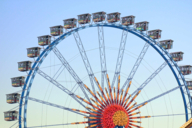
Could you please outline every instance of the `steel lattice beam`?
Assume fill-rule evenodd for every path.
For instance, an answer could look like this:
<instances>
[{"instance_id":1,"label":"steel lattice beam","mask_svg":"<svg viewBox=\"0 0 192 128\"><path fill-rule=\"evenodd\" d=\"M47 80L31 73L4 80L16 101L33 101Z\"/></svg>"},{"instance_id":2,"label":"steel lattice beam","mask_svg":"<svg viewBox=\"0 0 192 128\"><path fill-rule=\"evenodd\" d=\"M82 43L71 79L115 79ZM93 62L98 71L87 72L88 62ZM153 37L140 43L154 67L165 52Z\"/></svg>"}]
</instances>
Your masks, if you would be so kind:
<instances>
[{"instance_id":1,"label":"steel lattice beam","mask_svg":"<svg viewBox=\"0 0 192 128\"><path fill-rule=\"evenodd\" d=\"M75 94L63 86L55 80L39 69L38 68L37 73L46 79L54 85L66 93L70 96L85 108L87 107L83 105L82 102L81 102L77 99Z\"/></svg>"},{"instance_id":2,"label":"steel lattice beam","mask_svg":"<svg viewBox=\"0 0 192 128\"><path fill-rule=\"evenodd\" d=\"M103 26L98 26L98 36L99 44L100 56L101 70L102 71L101 78L101 84L103 91L104 89L104 79L108 80L107 79L106 77L107 71L106 61L105 50L104 35L104 33Z\"/></svg>"},{"instance_id":3,"label":"steel lattice beam","mask_svg":"<svg viewBox=\"0 0 192 128\"><path fill-rule=\"evenodd\" d=\"M124 89L126 85L128 85L129 82L132 81L133 78L137 70L143 59L145 54L147 51L149 47L149 44L147 43L146 42L141 52L134 65L126 81L122 87L121 90L122 92L123 87ZM128 86L126 88L125 90L127 90Z\"/></svg>"},{"instance_id":4,"label":"steel lattice beam","mask_svg":"<svg viewBox=\"0 0 192 128\"><path fill-rule=\"evenodd\" d=\"M112 89L115 83L116 79L118 79L118 77L120 74L122 63L123 58L124 54L125 47L128 33L128 31L124 30L123 29L122 34L119 50L118 57L117 59L115 72L112 83L112 87L111 85Z\"/></svg>"},{"instance_id":5,"label":"steel lattice beam","mask_svg":"<svg viewBox=\"0 0 192 128\"><path fill-rule=\"evenodd\" d=\"M88 96L84 89L84 85L80 78L78 76L69 64L59 51L56 47L53 49L53 51L58 58L62 63L63 65L68 71L75 80L81 89L88 101L91 103L91 101Z\"/></svg>"},{"instance_id":6,"label":"steel lattice beam","mask_svg":"<svg viewBox=\"0 0 192 128\"><path fill-rule=\"evenodd\" d=\"M82 114L72 110L71 108L66 108L66 107L55 104L48 102L44 101L34 98L29 97L28 99L32 101L33 101L47 105L58 108L66 110L80 115L85 116L87 115Z\"/></svg>"},{"instance_id":7,"label":"steel lattice beam","mask_svg":"<svg viewBox=\"0 0 192 128\"><path fill-rule=\"evenodd\" d=\"M94 80L96 84L97 82L95 80L95 77L90 64L84 48L79 34L80 33L76 32L73 34L77 45L83 61L86 69L89 76L89 78L91 83L92 89L94 94L96 94L94 84L93 82Z\"/></svg>"},{"instance_id":8,"label":"steel lattice beam","mask_svg":"<svg viewBox=\"0 0 192 128\"><path fill-rule=\"evenodd\" d=\"M135 108L143 104L148 103L152 101L165 95L177 89L182 88L182 86L185 86L183 85L176 87L161 94L152 98L151 99L139 104L134 106L133 108Z\"/></svg>"},{"instance_id":9,"label":"steel lattice beam","mask_svg":"<svg viewBox=\"0 0 192 128\"><path fill-rule=\"evenodd\" d=\"M144 88L156 75L167 65L167 62L164 62L151 76L138 88L136 89L138 90L136 90L131 94L132 96Z\"/></svg>"},{"instance_id":10,"label":"steel lattice beam","mask_svg":"<svg viewBox=\"0 0 192 128\"><path fill-rule=\"evenodd\" d=\"M51 127L55 126L53 127L57 126L70 125L71 125L71 123L68 123L64 124L59 124L47 125L35 126L31 126L26 128L32 128L45 127Z\"/></svg>"}]
</instances>

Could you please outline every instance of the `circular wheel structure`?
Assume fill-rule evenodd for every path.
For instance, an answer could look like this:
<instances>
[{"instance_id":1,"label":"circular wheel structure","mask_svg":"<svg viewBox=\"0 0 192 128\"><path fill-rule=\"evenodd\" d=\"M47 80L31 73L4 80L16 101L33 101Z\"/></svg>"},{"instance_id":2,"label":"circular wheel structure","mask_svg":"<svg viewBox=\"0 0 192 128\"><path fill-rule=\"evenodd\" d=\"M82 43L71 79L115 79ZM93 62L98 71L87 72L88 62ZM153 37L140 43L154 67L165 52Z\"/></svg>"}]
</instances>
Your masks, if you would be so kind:
<instances>
[{"instance_id":1,"label":"circular wheel structure","mask_svg":"<svg viewBox=\"0 0 192 128\"><path fill-rule=\"evenodd\" d=\"M148 113L144 108L152 102L154 102L164 96L174 92L176 90L180 90L180 95L183 101L184 110L183 113L187 122L191 115L192 106L189 89L190 85L190 81L185 81L184 75L187 75L191 73L191 65L178 66L177 63L183 59L183 52L179 52L169 53L169 49L171 49L173 44L173 40L167 40L159 41L161 34L161 30L157 29L156 30L148 31L148 23L147 21L135 23L135 16L129 16L120 18L120 14L119 12L107 14L104 11L91 14L93 15L87 14L78 15L78 21L75 18L64 20L64 26L55 26L51 27L51 36L47 35L38 37L39 46L43 46L43 48L38 47L28 48L28 57L33 58L37 57L34 62L28 61L19 62L19 71L27 71L27 76L24 82L24 77L12 78L12 86L17 87L23 86L21 94L15 93L7 94L7 102L12 104L19 102L19 111L14 110L5 112L5 120L10 121L18 119L19 124L19 128L36 127L52 127L71 125L68 127L82 125L87 128L116 128L114 127L137 128L148 127L149 123L143 126L141 122L157 117L159 116ZM28 102L29 100L64 110L75 115L78 115L78 119L83 121L76 122L75 116L71 117L68 114L68 118L74 118L74 122L68 122L60 124L43 125L35 126L27 126L27 112L29 111ZM61 90L73 103L69 105L69 107L30 97L30 93L32 89L33 82L38 73L38 77L47 81L55 87ZM174 88L161 92L153 97L143 100L137 100L137 99L148 85L167 65L173 77L177 84ZM138 70L149 47L150 47L157 52L164 62L153 72L145 79L143 83L134 88L132 85L134 82L134 77ZM70 87L63 84L53 77L49 75L40 68L46 58L51 52L57 57L60 62L62 67L67 71L70 76L76 83ZM101 66L99 73L94 71L94 68L89 61L90 57L85 49L80 36L79 31L96 27L98 31L98 42L99 60L94 62ZM117 60L115 63L115 69L112 71L106 68L112 63L107 63L106 47L104 41L104 28L122 31L121 39L118 50ZM122 68L124 55L126 50L127 36L129 33L140 39L145 43L141 51L131 66L132 68L128 69L129 73L123 74ZM65 57L67 54L63 55L59 49L58 44L65 40L70 36L74 37L79 53L79 58L82 58L85 69L81 68L79 63L75 63L79 67L75 70L67 60ZM87 73L86 77L87 81L75 71L80 69L81 74ZM177 116L175 112L171 114L163 116ZM140 75L145 77L145 72L141 72ZM153 127L157 127L155 124L149 124ZM91 58L96 58L96 56L91 55ZM161 127L166 127L163 122ZM153 93L150 89L148 93ZM63 100L68 100L65 96ZM40 54L41 48L43 50ZM90 83L84 83L88 81Z\"/></svg>"}]
</instances>

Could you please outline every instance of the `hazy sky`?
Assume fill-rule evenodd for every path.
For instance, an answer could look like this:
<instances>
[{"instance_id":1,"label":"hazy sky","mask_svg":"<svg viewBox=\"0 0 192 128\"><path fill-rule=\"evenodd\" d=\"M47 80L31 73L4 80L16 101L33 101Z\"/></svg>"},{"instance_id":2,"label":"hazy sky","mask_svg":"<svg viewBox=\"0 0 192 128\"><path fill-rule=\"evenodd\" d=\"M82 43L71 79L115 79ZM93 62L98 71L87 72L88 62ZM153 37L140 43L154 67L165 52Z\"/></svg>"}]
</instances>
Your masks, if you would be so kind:
<instances>
[{"instance_id":1,"label":"hazy sky","mask_svg":"<svg viewBox=\"0 0 192 128\"><path fill-rule=\"evenodd\" d=\"M135 22L145 21L149 21L149 30L158 29L162 30L162 40L166 39L170 39L174 40L173 48L169 52L178 51L184 51L184 60L178 65L192 64L191 55L192 55L191 46L192 39L191 38L192 1L188 0L163 0L157 1L153 0L139 0L135 1L125 0L94 0L90 1L84 0L75 0L71 1L61 0L53 1L43 0L39 1L35 0L28 1L24 0L0 0L0 7L1 9L0 14L1 18L0 23L0 60L1 58L0 67L0 128L7 128L14 124L14 122L8 122L4 121L4 116L3 112L11 109L18 105L6 103L6 94L22 90L19 88L12 88L10 78L18 76L26 76L27 74L23 72L19 72L17 62L28 60L35 61L27 57L27 52L26 48L38 46L37 37L42 35L46 35L50 33L49 27L56 25L63 25L63 20L70 18L77 18L77 15L85 13L91 13L102 11L107 13L120 12L122 16L132 15L136 16ZM28 108L28 126L56 124L60 124L69 122L84 121L83 116L77 116L68 112L55 108L29 101ZM77 108L82 109L79 105L60 90L55 87L39 75L37 75L29 96L71 108ZM146 107L141 109L141 115L163 115L184 113L183 103L180 91L178 90L165 97L151 103ZM170 89L177 86L177 84L169 68L167 66L144 90L138 98L136 102L140 103ZM90 87L90 83L73 36L71 36L57 46L83 81ZM90 28L79 32L94 72L100 81L100 61L99 57L97 28ZM112 81L122 31L110 28L104 28L105 42L106 48L107 66L110 77L110 81ZM163 63L163 59L151 48L149 49L133 81L133 88L129 91L133 91L149 77L151 73ZM122 70L122 85L130 71L145 42L130 34L128 36ZM185 121L185 116L175 116L173 117L159 117L142 120L142 126L146 128L176 128L181 126ZM61 65L61 64L52 51L47 57L41 67L42 70L53 77ZM65 69L57 79L62 84L71 90L75 86L75 82ZM81 91L77 88L76 94L82 95ZM71 127L71 126L59 126L56 128ZM84 125L72 127L84 127ZM185 78L192 78L190 75Z\"/></svg>"}]
</instances>

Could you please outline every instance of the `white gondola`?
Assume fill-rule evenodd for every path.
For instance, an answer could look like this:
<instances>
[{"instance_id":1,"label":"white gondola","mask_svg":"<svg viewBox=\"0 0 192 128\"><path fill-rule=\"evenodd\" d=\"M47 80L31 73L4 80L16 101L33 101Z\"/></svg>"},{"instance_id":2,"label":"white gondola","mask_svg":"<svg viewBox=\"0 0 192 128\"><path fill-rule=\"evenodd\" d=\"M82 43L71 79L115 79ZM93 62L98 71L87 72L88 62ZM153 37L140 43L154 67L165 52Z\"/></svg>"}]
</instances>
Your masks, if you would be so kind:
<instances>
[{"instance_id":1,"label":"white gondola","mask_svg":"<svg viewBox=\"0 0 192 128\"><path fill-rule=\"evenodd\" d=\"M191 74L192 68L192 66L190 65L186 65L182 66L179 66L180 69L182 74L184 75L188 75Z\"/></svg>"},{"instance_id":2,"label":"white gondola","mask_svg":"<svg viewBox=\"0 0 192 128\"><path fill-rule=\"evenodd\" d=\"M153 39L157 39L161 38L161 34L162 30L158 29L154 30L148 31L148 35Z\"/></svg>"},{"instance_id":3,"label":"white gondola","mask_svg":"<svg viewBox=\"0 0 192 128\"><path fill-rule=\"evenodd\" d=\"M18 70L21 71L27 71L31 70L31 66L32 62L30 61L21 61L23 62L18 62Z\"/></svg>"},{"instance_id":4,"label":"white gondola","mask_svg":"<svg viewBox=\"0 0 192 128\"><path fill-rule=\"evenodd\" d=\"M111 13L107 14L107 19L108 23L112 23L120 21L120 14L122 13L116 12L115 13Z\"/></svg>"},{"instance_id":5,"label":"white gondola","mask_svg":"<svg viewBox=\"0 0 192 128\"><path fill-rule=\"evenodd\" d=\"M172 57L174 61L179 61L183 60L183 55L184 53L180 51L181 52L174 52L169 54L172 56Z\"/></svg>"},{"instance_id":6,"label":"white gondola","mask_svg":"<svg viewBox=\"0 0 192 128\"><path fill-rule=\"evenodd\" d=\"M90 23L91 19L91 14L88 13L84 14L78 15L78 22L79 24L83 24Z\"/></svg>"},{"instance_id":7,"label":"white gondola","mask_svg":"<svg viewBox=\"0 0 192 128\"><path fill-rule=\"evenodd\" d=\"M63 26L59 25L57 26L50 27L50 31L52 36L58 36L63 34Z\"/></svg>"},{"instance_id":8,"label":"white gondola","mask_svg":"<svg viewBox=\"0 0 192 128\"><path fill-rule=\"evenodd\" d=\"M77 19L73 18L68 19L63 20L64 22L64 28L67 29L75 28L77 23Z\"/></svg>"},{"instance_id":9,"label":"white gondola","mask_svg":"<svg viewBox=\"0 0 192 128\"><path fill-rule=\"evenodd\" d=\"M103 12L97 12L92 14L93 16L93 21L96 22L100 22L105 21L106 15L106 13L102 11Z\"/></svg>"},{"instance_id":10,"label":"white gondola","mask_svg":"<svg viewBox=\"0 0 192 128\"><path fill-rule=\"evenodd\" d=\"M18 111L7 111L5 112L4 113L4 117L5 121L13 121L18 119Z\"/></svg>"},{"instance_id":11,"label":"white gondola","mask_svg":"<svg viewBox=\"0 0 192 128\"><path fill-rule=\"evenodd\" d=\"M122 25L123 25L127 26L132 25L135 23L135 16L131 15L131 16L122 17L122 21L121 19Z\"/></svg>"},{"instance_id":12,"label":"white gondola","mask_svg":"<svg viewBox=\"0 0 192 128\"><path fill-rule=\"evenodd\" d=\"M173 40L169 39L170 40L164 40L160 41L160 45L165 49L172 49L173 45Z\"/></svg>"},{"instance_id":13,"label":"white gondola","mask_svg":"<svg viewBox=\"0 0 192 128\"><path fill-rule=\"evenodd\" d=\"M51 36L49 35L45 35L43 36L39 36L38 39L38 44L41 46L49 45L51 42Z\"/></svg>"},{"instance_id":14,"label":"white gondola","mask_svg":"<svg viewBox=\"0 0 192 128\"><path fill-rule=\"evenodd\" d=\"M147 31L148 30L148 26L149 22L145 21L141 22L135 23L135 26L137 30L142 31Z\"/></svg>"},{"instance_id":15,"label":"white gondola","mask_svg":"<svg viewBox=\"0 0 192 128\"><path fill-rule=\"evenodd\" d=\"M27 48L27 56L31 58L37 57L41 54L40 53L41 48L39 47L33 47L31 48Z\"/></svg>"},{"instance_id":16,"label":"white gondola","mask_svg":"<svg viewBox=\"0 0 192 128\"><path fill-rule=\"evenodd\" d=\"M6 97L7 103L11 104L18 103L19 103L20 95L19 93L12 93L10 94L6 94Z\"/></svg>"},{"instance_id":17,"label":"white gondola","mask_svg":"<svg viewBox=\"0 0 192 128\"><path fill-rule=\"evenodd\" d=\"M17 77L11 78L11 82L13 87L19 87L23 86L25 81L25 77L23 76L19 76L21 77Z\"/></svg>"}]
</instances>

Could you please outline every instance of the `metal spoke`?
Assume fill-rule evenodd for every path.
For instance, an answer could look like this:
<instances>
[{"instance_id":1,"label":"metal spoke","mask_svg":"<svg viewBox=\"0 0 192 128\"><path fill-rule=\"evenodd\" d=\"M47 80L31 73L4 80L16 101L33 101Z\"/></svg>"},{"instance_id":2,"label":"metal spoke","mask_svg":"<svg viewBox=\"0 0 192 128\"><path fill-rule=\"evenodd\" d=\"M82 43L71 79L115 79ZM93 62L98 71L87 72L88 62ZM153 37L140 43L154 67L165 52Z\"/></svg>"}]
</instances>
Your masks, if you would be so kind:
<instances>
[{"instance_id":1,"label":"metal spoke","mask_svg":"<svg viewBox=\"0 0 192 128\"><path fill-rule=\"evenodd\" d=\"M71 123L68 123L64 124L58 124L48 125L36 126L31 126L26 128L34 128L43 127L47 127L58 126L67 125L71 125Z\"/></svg>"},{"instance_id":2,"label":"metal spoke","mask_svg":"<svg viewBox=\"0 0 192 128\"><path fill-rule=\"evenodd\" d=\"M87 72L88 73L92 88L94 94L96 94L94 84L93 82L94 80L96 84L97 82L95 80L95 77L90 64L84 48L80 37L78 32L76 32L73 34L77 45L83 61L86 68Z\"/></svg>"},{"instance_id":3,"label":"metal spoke","mask_svg":"<svg viewBox=\"0 0 192 128\"><path fill-rule=\"evenodd\" d=\"M143 104L148 103L152 101L165 95L177 89L183 87L181 86L185 86L186 85L183 85L176 87L172 89L161 94L148 100L144 102L134 106L133 108L135 108Z\"/></svg>"},{"instance_id":4,"label":"metal spoke","mask_svg":"<svg viewBox=\"0 0 192 128\"><path fill-rule=\"evenodd\" d=\"M70 108L66 108L66 107L55 104L48 102L40 100L35 98L29 97L28 99L32 101L33 101L47 105L58 108L66 110L80 115L85 116L87 116L81 113L79 113L75 111L74 111Z\"/></svg>"},{"instance_id":5,"label":"metal spoke","mask_svg":"<svg viewBox=\"0 0 192 128\"><path fill-rule=\"evenodd\" d=\"M106 73L107 74L106 58L105 53L105 48L104 37L104 33L103 26L98 26L98 36L99 44L100 56L101 70L102 73L101 78L101 86L104 91L104 79L105 79L107 83Z\"/></svg>"},{"instance_id":6,"label":"metal spoke","mask_svg":"<svg viewBox=\"0 0 192 128\"><path fill-rule=\"evenodd\" d=\"M11 128L17 124L19 122L15 122L12 126L8 127Z\"/></svg>"},{"instance_id":7,"label":"metal spoke","mask_svg":"<svg viewBox=\"0 0 192 128\"><path fill-rule=\"evenodd\" d=\"M116 79L118 79L118 77L120 74L122 63L123 58L124 54L125 47L128 33L128 31L123 30L122 33L121 41L120 44L118 56L116 64L116 68L112 83L112 87L111 85L112 89L115 83ZM118 84L117 87L118 89Z\"/></svg>"},{"instance_id":8,"label":"metal spoke","mask_svg":"<svg viewBox=\"0 0 192 128\"><path fill-rule=\"evenodd\" d=\"M148 49L150 45L147 43L146 42L141 52L134 65L126 81L122 87L120 92L123 91L121 90L125 88L125 86L127 86L125 90L127 90L129 82L132 81L133 78L138 68L141 63L142 59L143 61L144 56Z\"/></svg>"},{"instance_id":9,"label":"metal spoke","mask_svg":"<svg viewBox=\"0 0 192 128\"><path fill-rule=\"evenodd\" d=\"M84 85L80 78L78 76L69 64L59 51L56 47L53 49L53 51L61 62L62 62L63 65L68 71L75 80L81 89L88 101L91 103L91 102L87 94L84 89Z\"/></svg>"},{"instance_id":10,"label":"metal spoke","mask_svg":"<svg viewBox=\"0 0 192 128\"><path fill-rule=\"evenodd\" d=\"M138 89L134 91L131 95L133 95L143 89L155 76L167 65L167 62L164 62L151 76L138 88L136 88Z\"/></svg>"},{"instance_id":11,"label":"metal spoke","mask_svg":"<svg viewBox=\"0 0 192 128\"><path fill-rule=\"evenodd\" d=\"M150 117L158 117L171 116L178 116L191 114L192 113L185 114L187 113L184 113L180 114L175 114L163 115L154 115Z\"/></svg>"},{"instance_id":12,"label":"metal spoke","mask_svg":"<svg viewBox=\"0 0 192 128\"><path fill-rule=\"evenodd\" d=\"M39 69L38 68L37 73L46 79L54 85L66 93L70 96L85 108L87 108L77 99L75 94L63 86L55 80L49 76Z\"/></svg>"}]
</instances>

